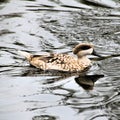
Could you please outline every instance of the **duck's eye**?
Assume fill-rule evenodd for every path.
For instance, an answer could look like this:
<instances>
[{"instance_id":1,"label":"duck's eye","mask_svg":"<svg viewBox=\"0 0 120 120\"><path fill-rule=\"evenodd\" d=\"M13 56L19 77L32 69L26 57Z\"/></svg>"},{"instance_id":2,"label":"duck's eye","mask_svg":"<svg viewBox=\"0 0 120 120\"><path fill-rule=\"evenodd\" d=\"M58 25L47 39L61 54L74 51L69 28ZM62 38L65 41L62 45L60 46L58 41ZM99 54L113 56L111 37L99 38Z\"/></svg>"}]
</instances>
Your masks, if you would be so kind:
<instances>
[{"instance_id":1,"label":"duck's eye","mask_svg":"<svg viewBox=\"0 0 120 120\"><path fill-rule=\"evenodd\" d=\"M86 46L81 46L80 49L82 50L86 50L92 48L90 46L84 45Z\"/></svg>"}]
</instances>

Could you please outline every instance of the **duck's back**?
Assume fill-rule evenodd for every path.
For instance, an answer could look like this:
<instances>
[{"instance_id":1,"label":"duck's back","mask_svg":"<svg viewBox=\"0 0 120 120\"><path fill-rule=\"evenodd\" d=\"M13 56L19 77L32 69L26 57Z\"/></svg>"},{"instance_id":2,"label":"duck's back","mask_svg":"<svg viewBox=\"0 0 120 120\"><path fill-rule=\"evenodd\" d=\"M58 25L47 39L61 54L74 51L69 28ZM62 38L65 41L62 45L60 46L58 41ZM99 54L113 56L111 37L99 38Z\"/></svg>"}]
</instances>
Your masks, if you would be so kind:
<instances>
[{"instance_id":1,"label":"duck's back","mask_svg":"<svg viewBox=\"0 0 120 120\"><path fill-rule=\"evenodd\" d=\"M43 70L48 70L50 69L55 70L66 71L71 72L75 72L82 71L89 67L89 63L90 65L89 60L88 62L87 60L88 64L85 64L86 60L79 60L76 58L72 56L65 54L51 54L47 56L45 56L33 55L30 60L30 62L29 60L30 64L34 66Z\"/></svg>"}]
</instances>

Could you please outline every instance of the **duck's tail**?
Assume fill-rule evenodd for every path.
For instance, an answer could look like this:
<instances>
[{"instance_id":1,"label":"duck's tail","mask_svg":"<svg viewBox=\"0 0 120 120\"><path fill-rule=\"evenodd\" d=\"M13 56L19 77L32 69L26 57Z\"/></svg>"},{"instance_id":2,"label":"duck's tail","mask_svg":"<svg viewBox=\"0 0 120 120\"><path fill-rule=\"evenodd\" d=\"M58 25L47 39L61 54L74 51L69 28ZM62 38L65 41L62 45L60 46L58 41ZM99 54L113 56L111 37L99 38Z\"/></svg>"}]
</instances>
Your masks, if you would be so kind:
<instances>
[{"instance_id":1,"label":"duck's tail","mask_svg":"<svg viewBox=\"0 0 120 120\"><path fill-rule=\"evenodd\" d=\"M18 51L19 54L24 57L28 60L30 60L32 55L32 54L29 53L24 51Z\"/></svg>"}]
</instances>

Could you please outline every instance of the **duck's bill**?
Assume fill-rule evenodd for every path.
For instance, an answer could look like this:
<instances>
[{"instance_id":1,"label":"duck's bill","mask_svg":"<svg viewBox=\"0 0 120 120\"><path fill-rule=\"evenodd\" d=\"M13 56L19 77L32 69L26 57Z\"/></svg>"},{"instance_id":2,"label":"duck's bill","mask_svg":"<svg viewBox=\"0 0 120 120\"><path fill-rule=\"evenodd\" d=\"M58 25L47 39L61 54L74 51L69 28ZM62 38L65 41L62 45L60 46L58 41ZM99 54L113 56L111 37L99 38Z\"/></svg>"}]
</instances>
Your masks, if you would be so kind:
<instances>
[{"instance_id":1,"label":"duck's bill","mask_svg":"<svg viewBox=\"0 0 120 120\"><path fill-rule=\"evenodd\" d=\"M94 49L92 55L97 56L101 58L104 56L99 55Z\"/></svg>"}]
</instances>

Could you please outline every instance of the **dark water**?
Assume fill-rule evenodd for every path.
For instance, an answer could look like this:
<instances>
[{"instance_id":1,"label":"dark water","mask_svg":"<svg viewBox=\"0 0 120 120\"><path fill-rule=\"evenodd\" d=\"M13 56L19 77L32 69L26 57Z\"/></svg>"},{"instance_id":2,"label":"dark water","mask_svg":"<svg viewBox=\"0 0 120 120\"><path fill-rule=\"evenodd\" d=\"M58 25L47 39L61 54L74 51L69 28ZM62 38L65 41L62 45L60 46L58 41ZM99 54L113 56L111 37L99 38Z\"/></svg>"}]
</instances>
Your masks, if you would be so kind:
<instances>
[{"instance_id":1,"label":"dark water","mask_svg":"<svg viewBox=\"0 0 120 120\"><path fill-rule=\"evenodd\" d=\"M107 0L106 1L100 0L26 0L1 0L0 3L0 120L119 120L120 116L120 45L120 4L119 0L113 0L115 1ZM29 66L29 64L22 57L17 54L17 50L22 50L34 53L55 52L60 53L65 52L71 55L71 51L74 45L83 42L89 42L95 44L96 51L105 57L102 59L94 59L95 61L87 76L74 75L62 73L43 72Z\"/></svg>"}]
</instances>

